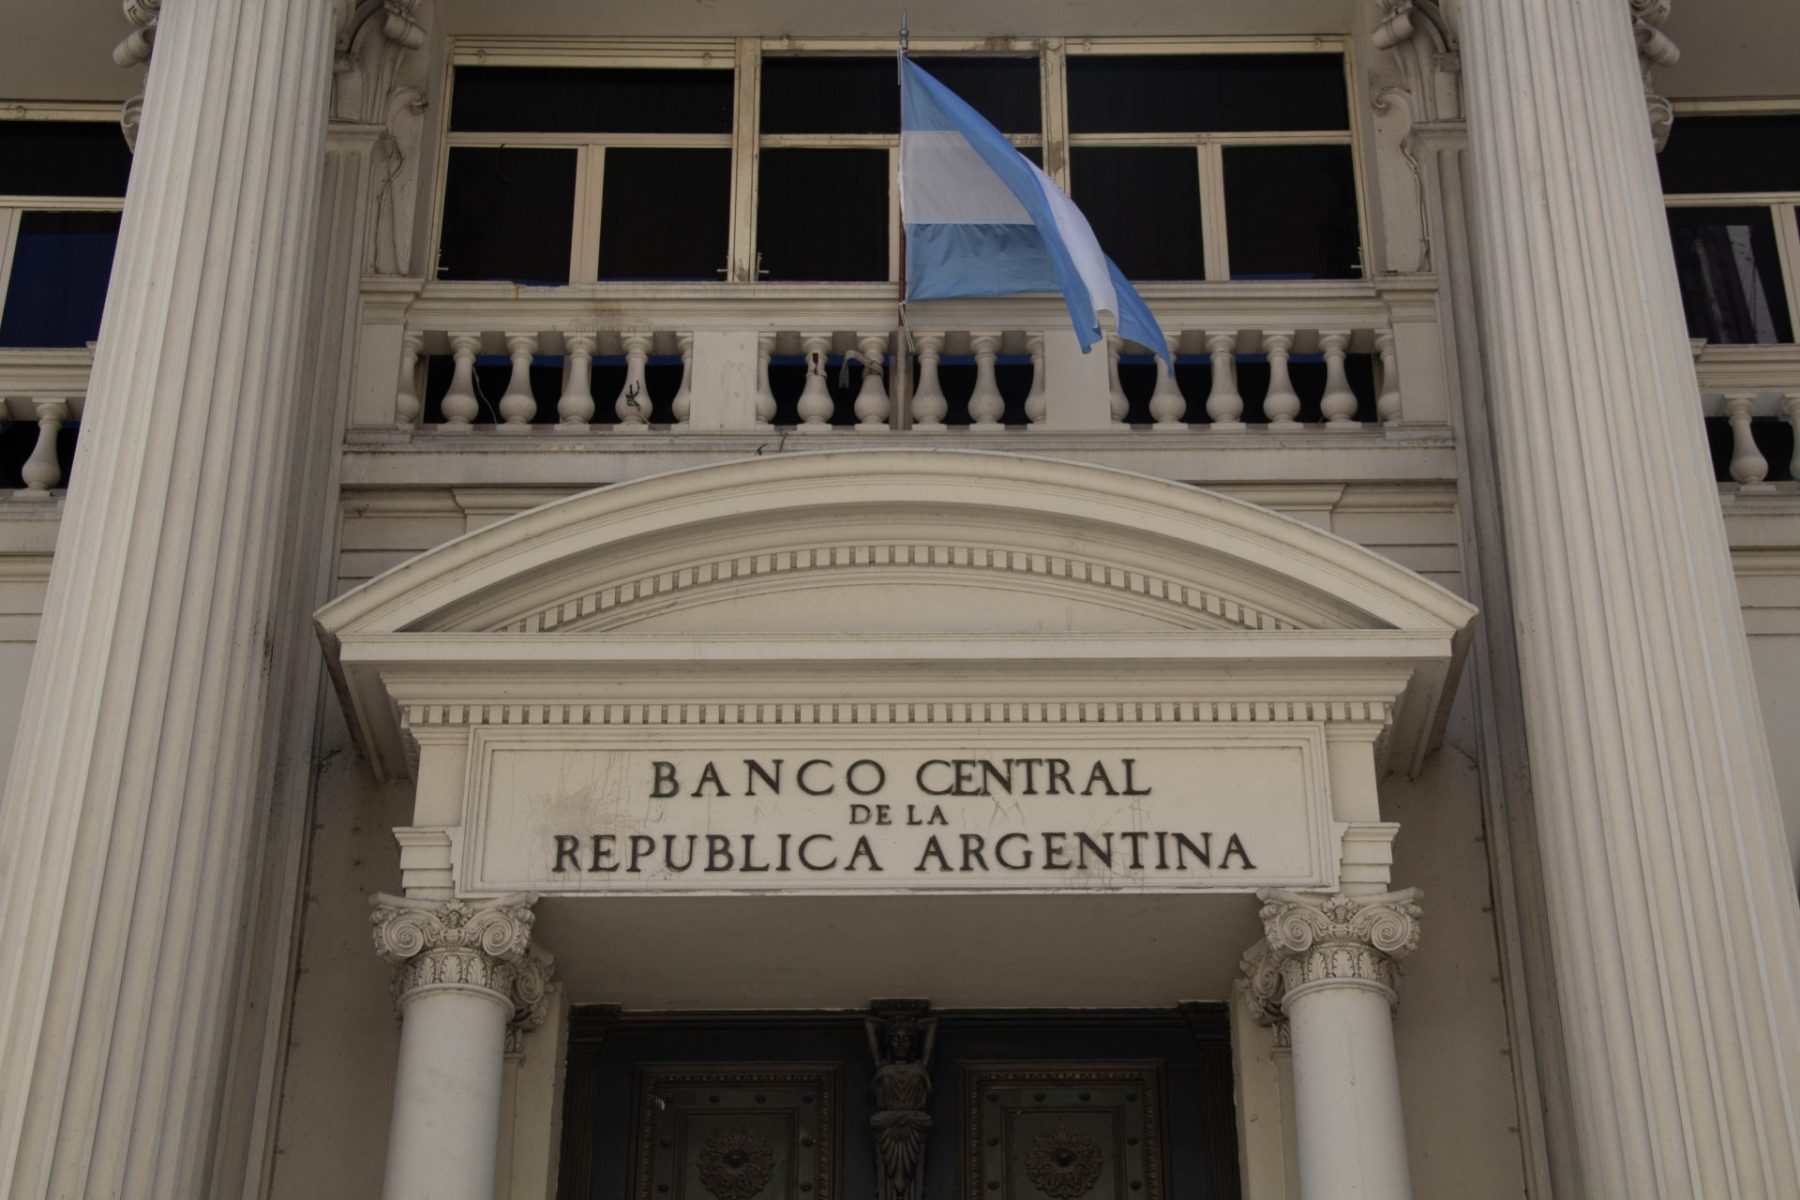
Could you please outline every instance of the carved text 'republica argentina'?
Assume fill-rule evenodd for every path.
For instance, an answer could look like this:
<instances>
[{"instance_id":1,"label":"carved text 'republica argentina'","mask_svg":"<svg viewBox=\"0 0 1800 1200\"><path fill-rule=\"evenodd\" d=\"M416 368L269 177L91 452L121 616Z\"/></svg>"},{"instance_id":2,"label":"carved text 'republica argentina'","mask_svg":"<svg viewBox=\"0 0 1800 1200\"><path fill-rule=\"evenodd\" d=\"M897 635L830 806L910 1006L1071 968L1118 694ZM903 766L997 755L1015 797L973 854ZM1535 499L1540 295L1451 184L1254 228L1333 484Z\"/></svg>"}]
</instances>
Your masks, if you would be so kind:
<instances>
[{"instance_id":1,"label":"carved text 'republica argentina'","mask_svg":"<svg viewBox=\"0 0 1800 1200\"><path fill-rule=\"evenodd\" d=\"M649 875L861 872L958 873L1067 872L1109 877L1257 869L1242 835L1232 831L1130 828L1135 799L1156 793L1136 758L923 757L900 765L871 758L705 760L697 765L651 758L641 796L656 805L702 804L713 821L730 822L733 803L765 809L785 801L804 806L806 829L662 833L645 824L631 830L552 834L553 874ZM1008 829L1029 818L1030 797L1078 797L1091 803L1092 824L1086 829ZM817 830L819 816L834 811L842 829ZM898 852L891 833L916 829ZM880 827L886 836L878 842L857 827Z\"/></svg>"}]
</instances>

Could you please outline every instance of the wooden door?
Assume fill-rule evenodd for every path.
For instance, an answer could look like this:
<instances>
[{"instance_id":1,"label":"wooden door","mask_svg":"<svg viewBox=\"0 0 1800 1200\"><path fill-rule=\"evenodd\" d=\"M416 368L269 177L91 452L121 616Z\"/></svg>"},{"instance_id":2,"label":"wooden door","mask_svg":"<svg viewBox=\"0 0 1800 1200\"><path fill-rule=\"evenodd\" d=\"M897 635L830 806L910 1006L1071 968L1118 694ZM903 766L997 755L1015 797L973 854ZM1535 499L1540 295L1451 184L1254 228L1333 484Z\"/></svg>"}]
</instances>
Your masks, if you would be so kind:
<instances>
[{"instance_id":1,"label":"wooden door","mask_svg":"<svg viewBox=\"0 0 1800 1200\"><path fill-rule=\"evenodd\" d=\"M604 1008L578 1008L572 1013L559 1192L561 1200L892 1200L878 1189L873 1063L864 1014L624 1015ZM1227 1024L1223 1006L1194 1005L1175 1011L1122 1013L934 1013L929 1121L919 1138L925 1158L918 1200L1234 1200L1239 1194Z\"/></svg>"}]
</instances>

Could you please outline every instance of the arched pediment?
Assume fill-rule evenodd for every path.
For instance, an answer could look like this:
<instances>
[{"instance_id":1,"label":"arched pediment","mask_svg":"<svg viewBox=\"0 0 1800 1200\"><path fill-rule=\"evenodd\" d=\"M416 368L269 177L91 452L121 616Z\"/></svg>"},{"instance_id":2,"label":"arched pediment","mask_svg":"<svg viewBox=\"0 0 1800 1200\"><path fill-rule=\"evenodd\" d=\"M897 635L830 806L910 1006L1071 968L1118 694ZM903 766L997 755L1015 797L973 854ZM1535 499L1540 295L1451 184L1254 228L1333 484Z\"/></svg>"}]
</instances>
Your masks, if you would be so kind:
<instances>
[{"instance_id":1,"label":"arched pediment","mask_svg":"<svg viewBox=\"0 0 1800 1200\"><path fill-rule=\"evenodd\" d=\"M400 735L391 728L394 693L379 682L399 671L524 671L527 660L565 678L626 655L642 662L664 652L752 661L763 652L788 665L819 653L848 664L861 644L872 659L920 661L954 643L976 658L1029 642L1031 656L1093 661L1120 645L1152 660L1195 655L1213 662L1294 661L1359 645L1371 660L1417 659L1432 728L1474 611L1468 604L1410 571L1342 539L1261 508L1185 485L1064 461L972 451L843 451L785 454L666 474L568 497L444 544L357 588L319 611L319 628L360 734L380 765L392 770Z\"/></svg>"}]
</instances>

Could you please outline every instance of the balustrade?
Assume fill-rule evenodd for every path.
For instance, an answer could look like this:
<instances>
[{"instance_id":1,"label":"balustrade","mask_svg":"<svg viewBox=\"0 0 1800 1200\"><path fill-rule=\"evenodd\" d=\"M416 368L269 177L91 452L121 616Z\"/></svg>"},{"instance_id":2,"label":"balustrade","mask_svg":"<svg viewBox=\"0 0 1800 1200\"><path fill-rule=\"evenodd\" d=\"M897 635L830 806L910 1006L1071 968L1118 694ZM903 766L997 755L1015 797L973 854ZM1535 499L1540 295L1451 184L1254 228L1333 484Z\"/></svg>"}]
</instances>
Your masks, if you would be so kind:
<instances>
[{"instance_id":1,"label":"balustrade","mask_svg":"<svg viewBox=\"0 0 1800 1200\"><path fill-rule=\"evenodd\" d=\"M0 500L39 502L51 500L58 488L65 484L65 456L78 431L85 404L86 383L91 363L90 350L0 350ZM14 478L21 486L11 487Z\"/></svg>"},{"instance_id":2,"label":"balustrade","mask_svg":"<svg viewBox=\"0 0 1800 1200\"><path fill-rule=\"evenodd\" d=\"M1800 475L1800 345L1712 345L1696 340L1691 345L1701 392L1701 409L1711 446L1715 480L1729 490L1748 495L1792 490Z\"/></svg>"},{"instance_id":3,"label":"balustrade","mask_svg":"<svg viewBox=\"0 0 1800 1200\"><path fill-rule=\"evenodd\" d=\"M1702 406L1713 451L1715 477L1721 484L1734 484L1738 492L1747 494L1775 492L1778 486L1800 478L1800 390L1744 389L1702 393Z\"/></svg>"},{"instance_id":4,"label":"balustrade","mask_svg":"<svg viewBox=\"0 0 1800 1200\"><path fill-rule=\"evenodd\" d=\"M621 433L802 431L959 436L998 432L1087 434L1111 428L1159 441L1188 432L1214 445L1255 445L1262 436L1386 432L1445 425L1435 318L1417 296L1389 309L1367 301L1317 306L1316 319L1281 322L1253 310L1236 317L1216 302L1177 310L1163 321L1175 353L1172 368L1116 335L1080 356L1058 306L1046 306L1031 326L934 322L932 306L914 306L911 330L885 330L877 320L892 313L891 300L842 306L850 329L828 332L824 321L789 321L759 329L719 321L669 324L649 305L644 318L608 327L598 310L537 321L540 308L493 297L423 306L416 291L397 304L381 338L365 325L359 390L380 401L351 422L353 429L398 428L415 438L471 433L613 436ZM1708 346L1693 344L1718 482L1738 494L1794 494L1800 468L1800 346ZM0 499L42 500L60 490L82 413L89 350L0 350ZM1423 379L1423 396L1414 397L1405 384Z\"/></svg>"},{"instance_id":5,"label":"balustrade","mask_svg":"<svg viewBox=\"0 0 1800 1200\"><path fill-rule=\"evenodd\" d=\"M402 335L392 418L400 428L425 433L463 433L486 426L505 434L547 427L561 433L622 434L787 427L801 433L908 431L926 433L1125 428L1226 436L1251 432L1376 431L1399 425L1404 408L1396 337L1389 326L1355 328L1241 330L1202 328L1173 331L1169 361L1109 334L1089 377L1063 386L1064 405L1091 405L1096 417L1084 423L1057 420L1047 338L1073 339L1064 329L767 330L739 335L700 329L648 329L470 332L463 328L406 328ZM729 417L714 392L721 378L747 390ZM612 403L597 404L594 389L605 384Z\"/></svg>"}]
</instances>

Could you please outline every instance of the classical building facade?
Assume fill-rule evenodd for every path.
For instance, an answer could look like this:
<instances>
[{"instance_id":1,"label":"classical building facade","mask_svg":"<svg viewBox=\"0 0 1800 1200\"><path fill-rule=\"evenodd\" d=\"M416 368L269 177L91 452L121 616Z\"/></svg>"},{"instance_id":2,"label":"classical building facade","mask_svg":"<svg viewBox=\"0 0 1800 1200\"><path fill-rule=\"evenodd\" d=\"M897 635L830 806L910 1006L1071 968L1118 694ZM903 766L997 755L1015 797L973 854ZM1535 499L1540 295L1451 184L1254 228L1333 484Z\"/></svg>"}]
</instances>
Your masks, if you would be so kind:
<instances>
[{"instance_id":1,"label":"classical building facade","mask_svg":"<svg viewBox=\"0 0 1800 1200\"><path fill-rule=\"evenodd\" d=\"M1790 716L1800 693L1800 16L1765 0L1292 0L911 6L907 50L1068 190L1169 333L1170 365L1116 335L1084 354L1056 295L899 302L897 11L797 0L598 6L555 0L126 0L15 0L0 25L0 761L0 1196L570 1200L1333 1200L1800 1197L1800 760Z\"/></svg>"}]
</instances>

